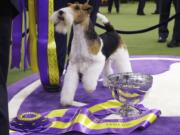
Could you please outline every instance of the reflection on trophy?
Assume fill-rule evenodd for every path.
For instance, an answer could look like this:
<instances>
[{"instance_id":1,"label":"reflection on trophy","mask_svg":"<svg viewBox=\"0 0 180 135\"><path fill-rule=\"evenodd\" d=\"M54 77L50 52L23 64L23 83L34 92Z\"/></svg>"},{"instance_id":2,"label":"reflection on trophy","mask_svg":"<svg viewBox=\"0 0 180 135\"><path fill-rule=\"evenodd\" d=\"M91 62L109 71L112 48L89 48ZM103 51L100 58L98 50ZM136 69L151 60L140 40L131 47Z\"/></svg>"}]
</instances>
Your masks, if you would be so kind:
<instances>
[{"instance_id":1,"label":"reflection on trophy","mask_svg":"<svg viewBox=\"0 0 180 135\"><path fill-rule=\"evenodd\" d=\"M153 80L153 77L150 75L139 73L126 72L126 73L113 74L109 76L108 77L108 86L112 92L112 96L117 100L123 103L123 104L120 108L118 113L124 118L133 117L134 117L138 116L142 114L142 112L140 109L136 108L136 104L143 100L149 89L150 88L151 88Z\"/></svg>"}]
</instances>

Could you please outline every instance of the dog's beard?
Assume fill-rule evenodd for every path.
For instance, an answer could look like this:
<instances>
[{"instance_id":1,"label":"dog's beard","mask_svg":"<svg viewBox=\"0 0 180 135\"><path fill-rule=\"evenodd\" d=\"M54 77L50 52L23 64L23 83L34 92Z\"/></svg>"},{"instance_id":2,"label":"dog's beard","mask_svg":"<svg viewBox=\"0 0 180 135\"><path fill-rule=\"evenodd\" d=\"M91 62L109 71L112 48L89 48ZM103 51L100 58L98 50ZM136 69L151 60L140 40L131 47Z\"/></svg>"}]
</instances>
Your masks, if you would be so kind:
<instances>
[{"instance_id":1,"label":"dog's beard","mask_svg":"<svg viewBox=\"0 0 180 135\"><path fill-rule=\"evenodd\" d=\"M55 24L55 30L59 33L66 34L68 31L70 27L71 29L71 27L73 23L73 16L71 14L67 13L66 14L66 15L62 17L58 17L58 11L57 11L51 16L50 20Z\"/></svg>"},{"instance_id":2,"label":"dog's beard","mask_svg":"<svg viewBox=\"0 0 180 135\"><path fill-rule=\"evenodd\" d=\"M58 21L60 22L56 24L55 28L57 32L64 34L66 34L71 27L73 23L73 19L70 17L68 17L66 16L63 21L61 20Z\"/></svg>"},{"instance_id":3,"label":"dog's beard","mask_svg":"<svg viewBox=\"0 0 180 135\"><path fill-rule=\"evenodd\" d=\"M55 28L56 32L64 34L68 33L67 32L69 27L67 25L63 20L63 22L61 21L57 24L56 24Z\"/></svg>"}]
</instances>

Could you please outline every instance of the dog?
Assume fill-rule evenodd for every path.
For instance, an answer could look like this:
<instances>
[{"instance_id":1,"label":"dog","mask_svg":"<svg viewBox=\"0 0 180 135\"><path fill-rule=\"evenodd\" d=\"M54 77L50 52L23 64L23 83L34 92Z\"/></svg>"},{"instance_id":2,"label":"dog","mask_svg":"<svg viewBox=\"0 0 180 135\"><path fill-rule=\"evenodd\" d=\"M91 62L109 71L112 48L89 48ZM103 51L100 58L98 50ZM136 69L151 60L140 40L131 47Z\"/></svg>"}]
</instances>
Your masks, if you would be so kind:
<instances>
[{"instance_id":1,"label":"dog","mask_svg":"<svg viewBox=\"0 0 180 135\"><path fill-rule=\"evenodd\" d=\"M67 7L58 10L54 12L51 18L55 26L56 31L65 34L67 33L69 28L73 25L74 36L73 34L72 45L71 50L69 58L69 62L65 76L63 85L60 97L60 103L65 106L68 105L72 105L74 99L75 93L79 83L79 74L82 74L82 78L81 80L85 89L88 93L92 93L96 88L99 77L103 71L103 82L104 86L107 86L107 76L114 72L118 73L123 72L132 72L131 64L129 58L129 54L126 45L105 16L99 13L97 14L97 18L99 18L103 23L106 29L106 32L100 35L97 34L92 24L90 18L90 14L93 7L86 3L84 4L74 3L76 4L69 3ZM112 71L112 65L115 66L116 71Z\"/></svg>"}]
</instances>

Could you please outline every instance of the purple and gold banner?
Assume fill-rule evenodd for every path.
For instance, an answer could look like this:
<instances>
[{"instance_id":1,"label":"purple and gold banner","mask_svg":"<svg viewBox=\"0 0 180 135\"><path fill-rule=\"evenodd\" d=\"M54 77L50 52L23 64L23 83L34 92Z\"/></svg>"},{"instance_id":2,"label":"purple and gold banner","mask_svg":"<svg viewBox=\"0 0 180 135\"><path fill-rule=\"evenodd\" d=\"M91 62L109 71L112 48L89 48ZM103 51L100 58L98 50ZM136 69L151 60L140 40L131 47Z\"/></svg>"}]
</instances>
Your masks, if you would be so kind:
<instances>
[{"instance_id":1,"label":"purple and gold banner","mask_svg":"<svg viewBox=\"0 0 180 135\"><path fill-rule=\"evenodd\" d=\"M28 45L28 39L27 24L27 18L26 7L25 2L26 1L22 0L23 11L24 17L24 34L25 32L24 41L24 70L28 69L29 66L27 65L29 65L28 60L28 50L29 52Z\"/></svg>"},{"instance_id":2,"label":"purple and gold banner","mask_svg":"<svg viewBox=\"0 0 180 135\"><path fill-rule=\"evenodd\" d=\"M38 0L36 1L37 11L37 24L38 38L37 42L38 46L37 50L38 58L38 63L39 71L41 79L41 82L44 84L49 84L48 67L48 59L47 52L48 36L48 0L44 0L42 5L41 1L42 3L42 0Z\"/></svg>"},{"instance_id":3,"label":"purple and gold banner","mask_svg":"<svg viewBox=\"0 0 180 135\"><path fill-rule=\"evenodd\" d=\"M23 0L19 0L19 11L21 12L13 21L12 39L12 47L11 68L20 68L21 64L21 60L23 59L24 60L24 64L23 68L26 69L28 68L27 53L28 53L27 40L27 19L26 12L25 1ZM24 31L23 37L22 36L22 31ZM24 43L23 45L21 44ZM23 38L24 37L24 40ZM22 53L23 52L25 53Z\"/></svg>"},{"instance_id":4,"label":"purple and gold banner","mask_svg":"<svg viewBox=\"0 0 180 135\"><path fill-rule=\"evenodd\" d=\"M21 45L22 39L22 13L20 14L13 20L12 33L12 48L11 63L11 68L20 68L21 56L21 51L22 43Z\"/></svg>"},{"instance_id":5,"label":"purple and gold banner","mask_svg":"<svg viewBox=\"0 0 180 135\"><path fill-rule=\"evenodd\" d=\"M52 14L53 14L54 10L54 0L44 0L42 4L42 0L28 0L28 4L29 26L29 40L28 42L27 29L27 20L25 2L24 0L23 1L19 0L19 4L21 8L21 14L17 17L15 19L13 23L13 34L12 39L13 37L12 56L12 61L11 68L15 67L20 68L20 64L22 57L21 55L23 48L21 45L22 43L22 24L24 24L23 26L25 32L24 33L24 57L23 59L24 69L27 69L29 62L31 67L32 71L36 72L39 71L41 80L42 83L45 88L58 88L59 86L59 79L60 81L59 72L57 58L56 45L54 37L54 27L53 23L51 23L49 19ZM28 56L29 53L29 58Z\"/></svg>"},{"instance_id":6,"label":"purple and gold banner","mask_svg":"<svg viewBox=\"0 0 180 135\"><path fill-rule=\"evenodd\" d=\"M38 63L41 80L42 84L46 86L59 86L59 74L57 58L56 50L56 46L54 38L54 27L52 23L50 22L49 18L54 11L54 5L53 0L44 0L42 5L41 1L42 2L41 0L37 0L37 16L38 38Z\"/></svg>"},{"instance_id":7,"label":"purple and gold banner","mask_svg":"<svg viewBox=\"0 0 180 135\"><path fill-rule=\"evenodd\" d=\"M57 59L56 46L54 35L54 24L50 21L49 17L50 18L54 11L54 0L49 0L48 7L48 66L49 76L49 80L51 85L59 85L59 72Z\"/></svg>"},{"instance_id":8,"label":"purple and gold banner","mask_svg":"<svg viewBox=\"0 0 180 135\"><path fill-rule=\"evenodd\" d=\"M110 100L105 102L92 105L89 105L79 108L78 107L66 109L54 110L53 111L41 114L35 113L34 112L24 113L20 115L11 122L11 126L10 126L12 130L17 131L21 133L34 133L55 134L59 134L68 132L72 131L76 131L81 132L87 134L92 134L115 133L122 133L127 134L132 132L138 128L146 128L156 120L160 115L160 111L156 109L148 109L146 108L142 105L136 105L136 109L137 107L142 112L140 116L127 118L119 118L121 117L117 115L117 117L112 119L111 120L109 116L118 113L116 113L120 106L123 104L119 102L114 100Z\"/></svg>"},{"instance_id":9,"label":"purple and gold banner","mask_svg":"<svg viewBox=\"0 0 180 135\"><path fill-rule=\"evenodd\" d=\"M38 70L37 55L37 27L36 22L37 24L36 20L37 22L36 11L36 4L35 0L28 0L28 4L29 10L28 8L29 12L28 10L29 22L29 40L30 38L29 43L29 50L30 56L29 54L30 58L30 65L33 72L37 72Z\"/></svg>"},{"instance_id":10,"label":"purple and gold banner","mask_svg":"<svg viewBox=\"0 0 180 135\"><path fill-rule=\"evenodd\" d=\"M24 135L24 134L17 131L10 130L10 132L9 130L10 135Z\"/></svg>"}]
</instances>

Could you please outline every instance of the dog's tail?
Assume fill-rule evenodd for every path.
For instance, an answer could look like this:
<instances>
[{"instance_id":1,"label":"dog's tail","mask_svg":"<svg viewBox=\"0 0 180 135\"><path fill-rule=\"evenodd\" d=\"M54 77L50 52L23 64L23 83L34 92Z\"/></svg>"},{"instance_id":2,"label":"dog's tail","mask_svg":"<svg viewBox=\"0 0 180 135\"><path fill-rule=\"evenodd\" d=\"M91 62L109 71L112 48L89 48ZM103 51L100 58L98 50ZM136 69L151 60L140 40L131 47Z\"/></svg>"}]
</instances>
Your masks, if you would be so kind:
<instances>
[{"instance_id":1,"label":"dog's tail","mask_svg":"<svg viewBox=\"0 0 180 135\"><path fill-rule=\"evenodd\" d=\"M100 13L97 13L97 18L99 18L102 22L104 25L107 32L115 31L114 30L114 28L110 23L107 17L104 15Z\"/></svg>"}]
</instances>

